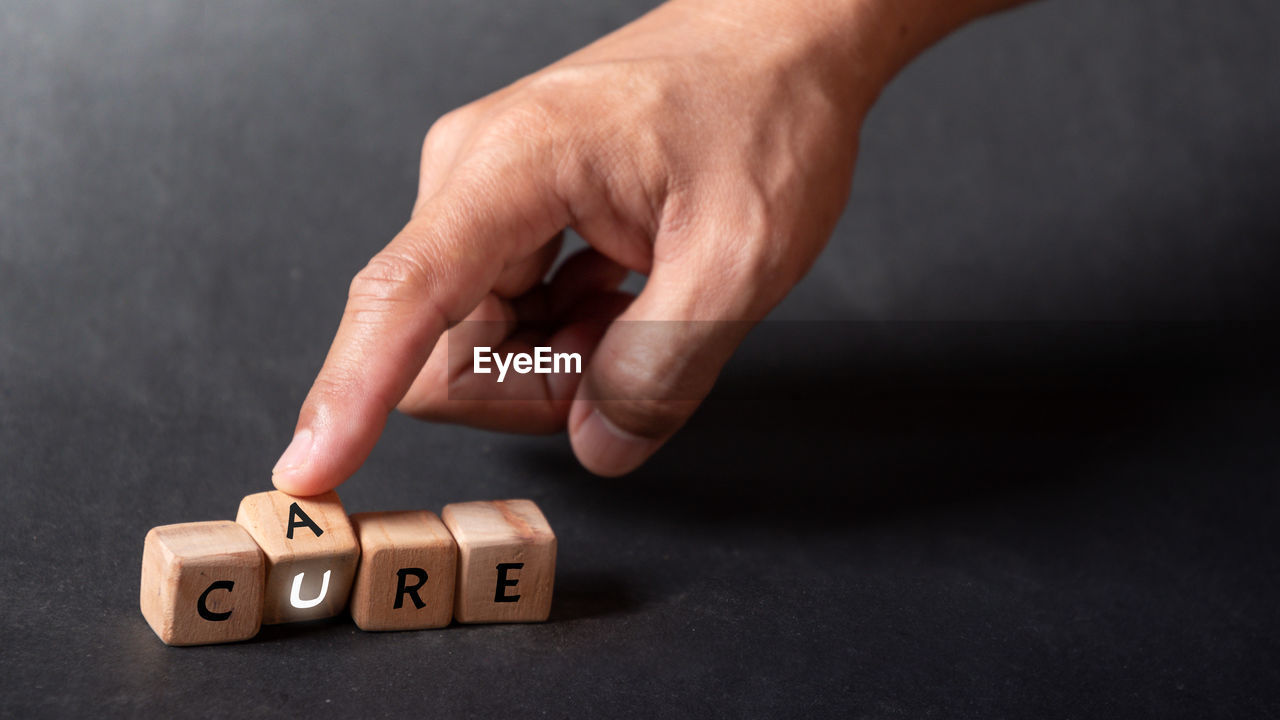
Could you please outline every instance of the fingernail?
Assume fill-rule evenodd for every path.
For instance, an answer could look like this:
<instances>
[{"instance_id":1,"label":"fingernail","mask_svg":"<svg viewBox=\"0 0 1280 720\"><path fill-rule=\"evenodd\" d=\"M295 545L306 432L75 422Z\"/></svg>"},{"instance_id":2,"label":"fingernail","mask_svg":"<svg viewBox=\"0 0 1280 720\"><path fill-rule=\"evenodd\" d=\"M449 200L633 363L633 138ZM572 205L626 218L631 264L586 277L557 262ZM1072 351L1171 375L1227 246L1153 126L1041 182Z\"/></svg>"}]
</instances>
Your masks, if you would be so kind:
<instances>
[{"instance_id":1,"label":"fingernail","mask_svg":"<svg viewBox=\"0 0 1280 720\"><path fill-rule=\"evenodd\" d=\"M290 444L279 459L272 470L273 475L282 472L287 472L301 467L306 464L312 448L313 438L311 429L305 428L294 435Z\"/></svg>"},{"instance_id":2,"label":"fingernail","mask_svg":"<svg viewBox=\"0 0 1280 720\"><path fill-rule=\"evenodd\" d=\"M619 428L598 410L594 409L578 429L574 443L581 455L589 455L588 469L603 475L621 475L638 467L661 445L660 441L638 436Z\"/></svg>"}]
</instances>

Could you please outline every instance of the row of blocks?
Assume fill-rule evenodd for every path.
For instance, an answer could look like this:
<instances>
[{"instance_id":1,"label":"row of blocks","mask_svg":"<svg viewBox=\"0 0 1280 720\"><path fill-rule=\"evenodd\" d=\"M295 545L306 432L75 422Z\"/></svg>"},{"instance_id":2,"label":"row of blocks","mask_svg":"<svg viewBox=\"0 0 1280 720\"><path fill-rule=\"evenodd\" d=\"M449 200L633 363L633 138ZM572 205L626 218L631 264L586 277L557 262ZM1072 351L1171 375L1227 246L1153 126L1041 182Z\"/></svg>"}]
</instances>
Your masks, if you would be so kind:
<instances>
[{"instance_id":1,"label":"row of blocks","mask_svg":"<svg viewBox=\"0 0 1280 720\"><path fill-rule=\"evenodd\" d=\"M335 492L303 499L272 490L243 498L235 521L184 523L153 528L145 537L140 600L142 613L156 634L168 645L197 645L245 640L256 635L261 625L333 617L349 605L352 619L364 631L440 628L450 623L539 622L549 616L554 582L556 539L540 509L529 500L486 501L449 504L438 515L428 511L360 513L348 516Z\"/></svg>"}]
</instances>

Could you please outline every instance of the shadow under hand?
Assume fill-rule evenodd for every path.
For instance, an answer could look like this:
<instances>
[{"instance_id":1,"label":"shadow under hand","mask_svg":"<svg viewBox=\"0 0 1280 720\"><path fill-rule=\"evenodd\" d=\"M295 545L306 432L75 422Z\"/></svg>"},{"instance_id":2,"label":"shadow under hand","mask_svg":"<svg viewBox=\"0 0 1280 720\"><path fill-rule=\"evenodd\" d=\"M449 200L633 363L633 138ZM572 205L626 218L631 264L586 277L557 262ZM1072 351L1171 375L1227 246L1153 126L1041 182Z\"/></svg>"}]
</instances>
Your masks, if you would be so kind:
<instances>
[{"instance_id":1,"label":"shadow under hand","mask_svg":"<svg viewBox=\"0 0 1280 720\"><path fill-rule=\"evenodd\" d=\"M1140 446L1203 417L1214 383L1239 371L1240 339L1251 331L1204 324L1050 323L779 323L765 323L752 334L699 412L679 434L645 466L620 482L589 476L563 448L536 450L528 459L597 511L629 515L658 512L699 523L757 524L811 531L917 507L973 501L990 495L1035 492L1087 480L1089 466L1124 448Z\"/></svg>"}]
</instances>

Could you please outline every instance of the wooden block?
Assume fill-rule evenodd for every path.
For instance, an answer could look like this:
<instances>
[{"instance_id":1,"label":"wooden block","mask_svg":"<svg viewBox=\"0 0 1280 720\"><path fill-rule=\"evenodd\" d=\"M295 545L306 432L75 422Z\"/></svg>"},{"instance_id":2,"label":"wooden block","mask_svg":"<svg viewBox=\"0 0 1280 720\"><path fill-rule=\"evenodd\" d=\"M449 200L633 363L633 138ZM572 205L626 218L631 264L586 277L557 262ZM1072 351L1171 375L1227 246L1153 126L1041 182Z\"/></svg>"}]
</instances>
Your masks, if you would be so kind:
<instances>
[{"instance_id":1,"label":"wooden block","mask_svg":"<svg viewBox=\"0 0 1280 720\"><path fill-rule=\"evenodd\" d=\"M368 631L423 629L448 626L452 618L457 560L457 547L453 537L438 516L428 511L362 513L350 516L361 546L361 558L350 598L351 616L359 628Z\"/></svg>"},{"instance_id":2,"label":"wooden block","mask_svg":"<svg viewBox=\"0 0 1280 720\"><path fill-rule=\"evenodd\" d=\"M140 603L142 614L159 637L168 645L195 645L238 641L253 637L259 630L262 611L265 562L259 547L244 529L229 520L168 525L154 528L145 537L142 564Z\"/></svg>"},{"instance_id":3,"label":"wooden block","mask_svg":"<svg viewBox=\"0 0 1280 720\"><path fill-rule=\"evenodd\" d=\"M460 623L512 622L533 622L546 620L550 613L555 571L556 539L546 519L536 505L528 500L506 500L448 504L440 515L457 542L459 555L454 617Z\"/></svg>"},{"instance_id":4,"label":"wooden block","mask_svg":"<svg viewBox=\"0 0 1280 720\"><path fill-rule=\"evenodd\" d=\"M291 496L278 491L270 491L247 496L241 502L236 519L261 547L266 559L266 576L262 624L274 624L330 617L342 611L345 606L360 554L360 548L353 528L335 491L304 498Z\"/></svg>"}]
</instances>

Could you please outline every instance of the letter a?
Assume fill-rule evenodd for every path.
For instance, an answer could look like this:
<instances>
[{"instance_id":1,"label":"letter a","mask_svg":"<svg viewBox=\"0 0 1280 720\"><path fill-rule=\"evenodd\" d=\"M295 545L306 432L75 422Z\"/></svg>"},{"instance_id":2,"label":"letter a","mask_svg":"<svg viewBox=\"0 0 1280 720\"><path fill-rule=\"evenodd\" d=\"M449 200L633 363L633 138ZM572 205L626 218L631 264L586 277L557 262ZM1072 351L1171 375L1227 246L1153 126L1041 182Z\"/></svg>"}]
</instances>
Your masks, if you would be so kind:
<instances>
[{"instance_id":1,"label":"letter a","mask_svg":"<svg viewBox=\"0 0 1280 720\"><path fill-rule=\"evenodd\" d=\"M286 535L288 539L294 539L294 527L307 527L311 529L317 538L323 534L323 530L294 502L290 507L290 512L288 525Z\"/></svg>"}]
</instances>

